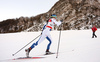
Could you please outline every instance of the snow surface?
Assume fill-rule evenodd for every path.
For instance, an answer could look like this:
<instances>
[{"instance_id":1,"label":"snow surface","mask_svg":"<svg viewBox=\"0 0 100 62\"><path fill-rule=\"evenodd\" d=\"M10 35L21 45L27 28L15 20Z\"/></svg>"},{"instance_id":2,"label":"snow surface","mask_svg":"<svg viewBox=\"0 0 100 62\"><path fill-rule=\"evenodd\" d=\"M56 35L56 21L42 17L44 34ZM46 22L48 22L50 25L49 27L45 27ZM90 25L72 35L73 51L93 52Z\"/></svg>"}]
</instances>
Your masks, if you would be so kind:
<instances>
[{"instance_id":1,"label":"snow surface","mask_svg":"<svg viewBox=\"0 0 100 62\"><path fill-rule=\"evenodd\" d=\"M35 57L44 57L46 58L36 59L32 59L16 60L12 60L12 59L21 57L25 57L25 52L24 50L29 47L30 47L32 43L38 40L37 38L35 41L34 41L29 45L22 50L14 56L11 55L13 54L24 46L39 35L42 32L38 31L40 32L28 32L12 33L4 34L0 34L0 62L100 62L100 29L98 29L96 33L98 37L99 38L91 38L92 36L92 31L90 30L73 30L61 31L61 37L60 46L58 58L56 58L56 54L52 55L48 55L48 56L43 55L45 52L48 42L49 41L45 40L40 44L33 49L30 53L30 56ZM59 31L51 31L51 35L53 40L50 51L55 52L57 52L57 48L59 35Z\"/></svg>"}]
</instances>

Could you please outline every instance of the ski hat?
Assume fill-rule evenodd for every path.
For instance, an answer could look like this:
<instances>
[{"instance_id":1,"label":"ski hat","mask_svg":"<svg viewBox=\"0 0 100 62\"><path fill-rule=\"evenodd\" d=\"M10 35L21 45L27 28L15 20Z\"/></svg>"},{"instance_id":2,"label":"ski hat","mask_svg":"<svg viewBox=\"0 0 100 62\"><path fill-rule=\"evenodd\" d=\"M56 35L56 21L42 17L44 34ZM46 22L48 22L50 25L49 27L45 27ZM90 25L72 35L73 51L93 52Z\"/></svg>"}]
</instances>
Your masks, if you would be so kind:
<instances>
[{"instance_id":1,"label":"ski hat","mask_svg":"<svg viewBox=\"0 0 100 62\"><path fill-rule=\"evenodd\" d=\"M50 16L53 17L57 19L57 17L54 13L53 15Z\"/></svg>"}]
</instances>

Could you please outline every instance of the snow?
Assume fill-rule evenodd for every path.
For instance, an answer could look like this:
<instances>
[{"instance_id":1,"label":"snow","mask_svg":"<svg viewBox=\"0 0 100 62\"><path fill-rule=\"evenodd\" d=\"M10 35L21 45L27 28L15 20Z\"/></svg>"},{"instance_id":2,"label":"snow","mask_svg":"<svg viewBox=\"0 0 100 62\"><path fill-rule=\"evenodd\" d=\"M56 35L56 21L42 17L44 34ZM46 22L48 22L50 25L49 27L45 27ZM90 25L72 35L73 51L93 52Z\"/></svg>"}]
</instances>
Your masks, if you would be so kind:
<instances>
[{"instance_id":1,"label":"snow","mask_svg":"<svg viewBox=\"0 0 100 62\"><path fill-rule=\"evenodd\" d=\"M24 46L35 38L39 35L40 35L41 31L37 32L26 32L12 33L4 34L0 34L0 62L100 62L100 29L98 29L96 33L96 36L97 34L98 38L91 38L92 36L92 31L90 30L73 30L61 31L61 35L60 46L59 51L58 58L56 58L56 54L52 55L48 55L48 56L43 55L45 52L48 42L49 41L45 40L40 44L33 49L30 53L30 56L37 57L44 57L46 58L36 59L32 59L16 60L12 60L12 59L21 57L25 57L25 52L24 50L29 47L30 47L32 43L38 40L37 38L35 41L34 41L29 45L22 50L14 56L11 55L13 54L23 47ZM57 48L59 35L59 31L51 31L51 35L53 40L50 51L55 52L57 52Z\"/></svg>"}]
</instances>

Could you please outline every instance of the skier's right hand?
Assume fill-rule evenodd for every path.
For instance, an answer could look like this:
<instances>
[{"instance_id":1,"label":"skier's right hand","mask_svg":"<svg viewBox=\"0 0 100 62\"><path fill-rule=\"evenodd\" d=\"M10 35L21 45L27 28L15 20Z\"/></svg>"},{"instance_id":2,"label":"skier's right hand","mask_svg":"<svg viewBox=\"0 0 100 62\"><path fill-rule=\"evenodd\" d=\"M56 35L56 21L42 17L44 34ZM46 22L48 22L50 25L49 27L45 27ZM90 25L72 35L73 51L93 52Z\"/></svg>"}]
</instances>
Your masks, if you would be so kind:
<instances>
[{"instance_id":1,"label":"skier's right hand","mask_svg":"<svg viewBox=\"0 0 100 62\"><path fill-rule=\"evenodd\" d=\"M59 20L62 22L63 22L63 20Z\"/></svg>"},{"instance_id":2,"label":"skier's right hand","mask_svg":"<svg viewBox=\"0 0 100 62\"><path fill-rule=\"evenodd\" d=\"M42 31L41 34L42 36Z\"/></svg>"}]
</instances>

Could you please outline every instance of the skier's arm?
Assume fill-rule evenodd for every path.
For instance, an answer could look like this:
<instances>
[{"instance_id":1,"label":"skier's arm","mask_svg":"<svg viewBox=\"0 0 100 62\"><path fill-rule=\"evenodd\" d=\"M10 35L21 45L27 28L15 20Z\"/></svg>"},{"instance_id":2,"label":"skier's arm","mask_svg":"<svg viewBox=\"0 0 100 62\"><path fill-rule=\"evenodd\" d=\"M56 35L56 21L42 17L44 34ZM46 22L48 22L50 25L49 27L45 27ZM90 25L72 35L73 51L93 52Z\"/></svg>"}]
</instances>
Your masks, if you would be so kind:
<instances>
[{"instance_id":1,"label":"skier's arm","mask_svg":"<svg viewBox=\"0 0 100 62\"><path fill-rule=\"evenodd\" d=\"M46 25L46 23L43 27L42 31L45 29Z\"/></svg>"},{"instance_id":2,"label":"skier's arm","mask_svg":"<svg viewBox=\"0 0 100 62\"><path fill-rule=\"evenodd\" d=\"M61 23L59 20L58 22L55 20L53 20L53 24L54 22L58 27Z\"/></svg>"},{"instance_id":3,"label":"skier's arm","mask_svg":"<svg viewBox=\"0 0 100 62\"><path fill-rule=\"evenodd\" d=\"M58 21L58 23L55 19L53 22L58 26L64 21L62 20Z\"/></svg>"},{"instance_id":4,"label":"skier's arm","mask_svg":"<svg viewBox=\"0 0 100 62\"><path fill-rule=\"evenodd\" d=\"M95 30L97 31L97 27Z\"/></svg>"},{"instance_id":5,"label":"skier's arm","mask_svg":"<svg viewBox=\"0 0 100 62\"><path fill-rule=\"evenodd\" d=\"M42 33L45 28L47 24L45 24L42 29L41 35Z\"/></svg>"}]
</instances>

